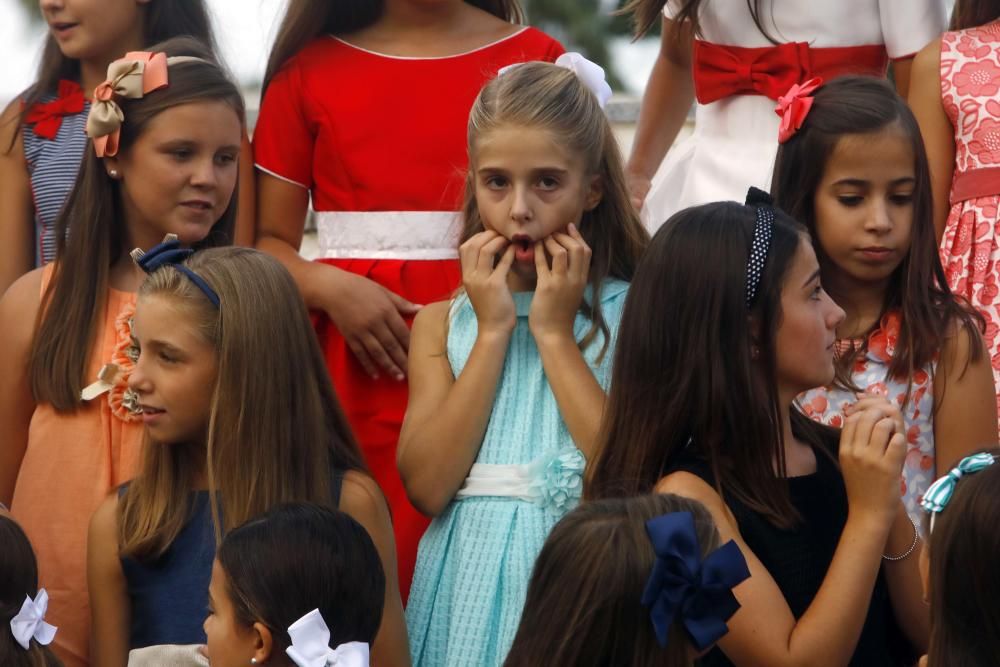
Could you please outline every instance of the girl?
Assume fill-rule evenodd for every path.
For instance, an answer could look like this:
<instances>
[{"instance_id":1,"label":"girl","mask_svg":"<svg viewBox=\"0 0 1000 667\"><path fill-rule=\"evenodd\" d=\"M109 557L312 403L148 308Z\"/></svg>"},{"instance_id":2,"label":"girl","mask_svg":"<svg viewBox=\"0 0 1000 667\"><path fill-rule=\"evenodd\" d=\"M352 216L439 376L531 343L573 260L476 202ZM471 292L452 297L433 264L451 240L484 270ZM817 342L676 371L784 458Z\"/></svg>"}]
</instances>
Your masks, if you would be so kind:
<instances>
[{"instance_id":1,"label":"girl","mask_svg":"<svg viewBox=\"0 0 1000 667\"><path fill-rule=\"evenodd\" d=\"M962 459L948 475L936 481L922 503L926 512L925 525L928 541L921 554L921 571L926 599L930 602L931 630L929 652L921 662L921 667L987 667L1000 663L1000 612L996 603L1000 590L1000 576L993 565L1000 556L1000 536L995 529L1000 517L1000 466L995 466L1000 450L992 449Z\"/></svg>"},{"instance_id":2,"label":"girl","mask_svg":"<svg viewBox=\"0 0 1000 667\"><path fill-rule=\"evenodd\" d=\"M499 665L514 636L533 561L551 527L579 498L584 458L593 453L621 306L637 260L647 239L627 196L616 142L596 96L571 69L544 63L526 63L505 72L482 89L468 121L469 161L461 248L463 290L452 302L440 302L423 309L415 321L410 382L413 392L399 444L399 469L413 504L435 519L421 543L407 616L413 659L419 665ZM569 63L587 80L603 83L603 70L574 53Z\"/></svg>"},{"instance_id":3,"label":"girl","mask_svg":"<svg viewBox=\"0 0 1000 667\"><path fill-rule=\"evenodd\" d=\"M701 662L705 665L866 665L883 667L908 664L896 623L919 648L926 639L927 620L919 602L915 550L919 539L903 508L897 485L906 445L898 410L882 399L868 399L854 411L837 443L837 433L804 417L792 403L804 389L830 382L834 375L833 340L844 313L821 288L817 261L805 229L785 214L770 207L760 192L751 207L729 202L693 207L677 214L656 234L635 276L623 315L599 454L589 470L588 496L598 498L668 492L697 500L709 510L723 541L735 540L747 560L751 577L733 590L741 608L728 622L729 632Z\"/></svg>"},{"instance_id":4,"label":"girl","mask_svg":"<svg viewBox=\"0 0 1000 667\"><path fill-rule=\"evenodd\" d=\"M0 663L7 667L62 667L62 663L55 656L48 647L57 629L45 622L44 605L48 592L38 587L38 572L34 553L26 535L16 522L0 508L0 543L3 547L0 551L0 592Z\"/></svg>"},{"instance_id":5,"label":"girl","mask_svg":"<svg viewBox=\"0 0 1000 667\"><path fill-rule=\"evenodd\" d=\"M133 481L103 503L92 519L88 545L88 577L92 592L96 665L123 665L128 649L153 645L203 643L204 602L217 541L233 527L283 501L304 500L342 508L368 528L385 562L385 623L374 648L381 665L408 665L405 630L396 580L390 516L376 485L367 475L330 384L304 306L287 271L273 258L249 249L229 248L198 253L179 267L176 240L157 247L139 261L153 273L140 288L132 332L138 359L128 381L141 408L148 436L141 469Z\"/></svg>"},{"instance_id":6,"label":"girl","mask_svg":"<svg viewBox=\"0 0 1000 667\"><path fill-rule=\"evenodd\" d=\"M204 623L212 667L235 667L249 664L310 666L332 664L344 667L367 667L368 646L375 638L383 612L383 594L387 584L377 551L365 529L347 515L318 505L291 503L277 507L233 530L223 541L213 565L209 595L209 615ZM319 633L299 630L306 616L319 628ZM337 662L317 661L321 657L336 658ZM306 653L311 638L315 653Z\"/></svg>"},{"instance_id":7,"label":"girl","mask_svg":"<svg viewBox=\"0 0 1000 667\"><path fill-rule=\"evenodd\" d=\"M1000 103L996 99L1000 84L1000 0L960 0L955 5L951 30L924 48L914 61L915 77L909 100L920 127L930 165L934 226L948 285L958 295L967 299L987 321L985 336L998 397L997 410L1000 416L1000 299L997 286L1000 275L996 260L1000 255L996 228L1000 220L1000 150L995 142L1000 126Z\"/></svg>"},{"instance_id":8,"label":"girl","mask_svg":"<svg viewBox=\"0 0 1000 667\"><path fill-rule=\"evenodd\" d=\"M504 667L520 667L554 665L644 667L691 667L696 647L707 648L725 631L725 623L738 606L728 590L748 576L745 560L733 542L720 549L720 538L709 513L701 504L681 497L663 494L588 502L573 510L557 524L549 536L535 564L522 619ZM710 623L713 630L694 639L688 628ZM702 576L708 570L719 578L711 585ZM678 568L677 561L698 566L694 571ZM666 623L656 620L664 608L671 617ZM664 607L656 607L652 601L659 599L669 600ZM709 608L694 611L700 602Z\"/></svg>"},{"instance_id":9,"label":"girl","mask_svg":"<svg viewBox=\"0 0 1000 667\"><path fill-rule=\"evenodd\" d=\"M893 59L893 76L904 95L908 85L912 55L945 29L945 0L852 0L833 3L806 2L802 0L631 0L624 10L634 14L639 36L662 18L662 45L646 88L628 168L631 190L637 207L646 201L644 219L654 228L683 207L721 200L740 200L748 185L766 188L773 170L778 122L772 110L774 101L793 85L819 75L828 78L851 72L885 76L888 59ZM697 103L694 136L677 146L661 167L661 162L681 128L695 99Z\"/></svg>"},{"instance_id":10,"label":"girl","mask_svg":"<svg viewBox=\"0 0 1000 667\"><path fill-rule=\"evenodd\" d=\"M93 91L103 79L108 66L119 54L184 34L199 39L214 59L214 41L204 0L175 0L169 3L146 0L38 0L42 15L50 28L35 83L0 114L0 199L5 202L0 218L0 296L18 276L54 259L57 245L56 219L76 180L86 145L84 130ZM242 189L238 241L250 244L253 220L253 183L248 181ZM248 175L251 159L248 150L245 154Z\"/></svg>"},{"instance_id":11,"label":"girl","mask_svg":"<svg viewBox=\"0 0 1000 667\"><path fill-rule=\"evenodd\" d=\"M394 519L403 597L408 595L418 541L428 521L409 504L396 467L396 447L407 399L408 324L419 305L446 298L459 284L456 244L462 169L466 163L463 129L476 94L501 66L528 60L554 60L564 49L538 30L513 24L524 17L516 0L408 0L362 1L292 0L270 56L254 143L259 199L259 247L280 259L294 276L307 305L317 313L317 330L333 380L370 469L389 501ZM308 262L298 256L309 199L318 213L320 263Z\"/></svg>"},{"instance_id":12,"label":"girl","mask_svg":"<svg viewBox=\"0 0 1000 667\"><path fill-rule=\"evenodd\" d=\"M997 438L997 415L989 360L983 353L981 319L954 298L947 285L935 247L927 164L917 123L903 100L884 82L860 76L838 79L818 89L805 118L796 111L810 99L789 93L784 108L789 117L795 115L801 127L779 150L774 179L776 201L810 229L829 294L845 308L846 318L837 326L837 374L834 382L806 393L799 401L807 416L838 427L861 391L886 397L903 410L908 448L903 478L903 498L912 521L920 523L919 498L936 475L937 461L951 461Z\"/></svg>"},{"instance_id":13,"label":"girl","mask_svg":"<svg viewBox=\"0 0 1000 667\"><path fill-rule=\"evenodd\" d=\"M84 665L87 658L89 616L84 561L87 521L108 493L135 473L142 427L134 394L128 391L127 378L133 363L129 329L134 309L134 293L143 279L126 252L133 246L149 247L168 232L177 234L185 245L198 247L228 242L235 215L235 190L244 110L239 91L196 41L180 38L162 44L155 53L131 53L111 65L101 101L92 107L95 124L79 180L56 224L57 261L23 276L9 290L0 304L0 421L6 436L0 449L0 502L13 501L11 509L37 550L42 578L49 586L53 623L63 628L56 640L56 651L68 665Z\"/></svg>"}]
</instances>

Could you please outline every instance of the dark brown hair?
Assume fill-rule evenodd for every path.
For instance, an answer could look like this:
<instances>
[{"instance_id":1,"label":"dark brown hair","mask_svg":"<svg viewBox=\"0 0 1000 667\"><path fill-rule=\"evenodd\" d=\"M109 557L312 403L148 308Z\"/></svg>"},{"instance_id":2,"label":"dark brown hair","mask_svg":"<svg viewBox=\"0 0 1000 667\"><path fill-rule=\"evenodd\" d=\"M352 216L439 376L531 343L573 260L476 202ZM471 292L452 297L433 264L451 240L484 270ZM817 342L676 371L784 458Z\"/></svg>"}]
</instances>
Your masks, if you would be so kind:
<instances>
[{"instance_id":1,"label":"dark brown hair","mask_svg":"<svg viewBox=\"0 0 1000 667\"><path fill-rule=\"evenodd\" d=\"M916 370L924 368L938 355L947 337L954 334L952 327L956 323L973 333L984 330L983 317L956 298L950 290L940 261L933 222L929 167L919 127L908 106L887 81L865 76L845 76L829 82L816 91L812 107L800 130L778 149L772 187L776 204L804 223L811 232L817 255L824 272L835 270L819 243L816 231L815 198L828 161L840 140L847 135L873 134L890 129L902 132L914 153L913 220L909 252L890 279L882 312L901 311L901 331L888 371L893 378L911 379ZM866 352L867 339L862 347L838 358L836 382L841 386L852 388L851 375L855 360ZM980 335L972 335L970 360L976 360L985 352Z\"/></svg>"},{"instance_id":2,"label":"dark brown hair","mask_svg":"<svg viewBox=\"0 0 1000 667\"><path fill-rule=\"evenodd\" d=\"M38 591L38 574L35 556L28 538L18 524L11 518L0 512L0 589L0 665L7 667L63 667L61 663L48 647L40 645L33 637L30 641L29 649L25 650L15 640L10 630L10 620L19 613L26 596L36 599Z\"/></svg>"},{"instance_id":3,"label":"dark brown hair","mask_svg":"<svg viewBox=\"0 0 1000 667\"><path fill-rule=\"evenodd\" d=\"M928 660L929 667L993 667L1000 663L1000 572L997 566L1000 548L1000 465L995 463L979 472L965 476L959 481L945 510L936 516L928 544L930 560L929 595L930 600L931 630ZM1000 449L986 450L997 460L1000 456Z\"/></svg>"},{"instance_id":4,"label":"dark brown hair","mask_svg":"<svg viewBox=\"0 0 1000 667\"><path fill-rule=\"evenodd\" d=\"M278 506L236 528L226 536L218 550L218 561L227 576L228 592L235 609L236 622L248 627L259 621L271 631L273 642L272 655L283 657L291 642L287 628L310 611L318 608L331 634L330 647L353 641L371 644L377 634L383 613L385 578L378 553L366 530L347 514L314 504L291 503Z\"/></svg>"},{"instance_id":5,"label":"dark brown hair","mask_svg":"<svg viewBox=\"0 0 1000 667\"><path fill-rule=\"evenodd\" d=\"M658 481L672 470L681 455L696 457L710 467L718 493L725 499L730 494L778 527L792 526L798 518L782 480L785 475L783 437L779 402L775 338L781 319L781 293L787 270L807 235L802 226L777 209L768 253L754 305L748 311L745 299L746 270L756 222L756 209L729 201L688 208L670 217L653 238L631 284L622 316L598 455L589 462L585 493L590 499L650 493ZM794 434L833 451L831 432L790 408ZM759 348L758 359L752 358L751 346Z\"/></svg>"},{"instance_id":6,"label":"dark brown hair","mask_svg":"<svg viewBox=\"0 0 1000 667\"><path fill-rule=\"evenodd\" d=\"M617 498L583 503L559 521L548 537L536 561L518 631L504 665L508 667L544 667L550 665L572 665L576 667L683 667L692 665L693 649L683 629L676 623L670 628L667 649L658 645L648 609L640 602L656 558L645 526L646 521L675 511L692 513L702 558L720 546L719 534L707 509L696 501L674 495L658 494L625 499Z\"/></svg>"},{"instance_id":7,"label":"dark brown hair","mask_svg":"<svg viewBox=\"0 0 1000 667\"><path fill-rule=\"evenodd\" d=\"M629 0L621 10L619 14L631 14L633 19L634 31L636 38L643 37L662 17L663 9L669 0ZM681 25L687 23L691 26L693 35L701 38L701 27L698 14L700 7L705 0L681 0L681 5L674 19L674 34L670 36L677 39ZM753 22L759 31L772 43L778 43L766 31L760 18L761 6L761 0L745 0Z\"/></svg>"},{"instance_id":8,"label":"dark brown hair","mask_svg":"<svg viewBox=\"0 0 1000 667\"><path fill-rule=\"evenodd\" d=\"M954 31L978 27L1000 20L1000 0L956 0L953 10L949 29Z\"/></svg>"},{"instance_id":9,"label":"dark brown hair","mask_svg":"<svg viewBox=\"0 0 1000 667\"><path fill-rule=\"evenodd\" d=\"M263 81L261 95L265 92L271 79L285 63L302 49L309 41L323 34L342 35L358 31L375 23L381 16L384 9L384 0L338 0L334 2L327 0L290 0L269 57ZM470 4L508 22L521 23L524 19L524 13L518 0L464 0Z\"/></svg>"},{"instance_id":10,"label":"dark brown hair","mask_svg":"<svg viewBox=\"0 0 1000 667\"><path fill-rule=\"evenodd\" d=\"M111 178L89 139L77 181L55 223L57 250L51 279L42 297L40 321L33 338L29 370L32 392L37 402L49 402L59 411L72 411L80 403L80 393L107 290L110 268L132 248L125 248L126 230L119 183ZM180 62L169 67L170 84L139 99L123 99L119 102L125 118L121 128L120 152L125 154L157 114L176 106L195 102L220 101L231 106L242 123L244 116L244 104L239 90L200 43L190 38L176 38L151 48L174 56L195 56L204 60ZM230 244L239 193L234 190L229 206L205 238L196 247Z\"/></svg>"}]
</instances>

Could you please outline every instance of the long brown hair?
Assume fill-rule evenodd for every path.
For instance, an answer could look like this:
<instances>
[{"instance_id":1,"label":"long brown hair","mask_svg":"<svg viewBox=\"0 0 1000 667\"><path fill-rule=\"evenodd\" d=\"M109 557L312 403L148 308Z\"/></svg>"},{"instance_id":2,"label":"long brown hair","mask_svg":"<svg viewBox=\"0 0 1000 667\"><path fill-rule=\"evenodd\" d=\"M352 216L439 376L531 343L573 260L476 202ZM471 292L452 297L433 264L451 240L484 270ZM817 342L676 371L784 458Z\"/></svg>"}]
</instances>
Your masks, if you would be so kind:
<instances>
[{"instance_id":1,"label":"long brown hair","mask_svg":"<svg viewBox=\"0 0 1000 667\"><path fill-rule=\"evenodd\" d=\"M663 10L669 0L629 0L618 13L626 15L631 14L633 19L634 33L636 38L642 37L661 19ZM678 37L681 26L686 23L691 26L692 34L700 38L702 34L698 13L701 6L706 0L682 0L680 7L674 18L673 37ZM772 43L778 43L775 39L771 37L764 27L760 17L761 10L760 5L762 0L745 0L753 22L759 31Z\"/></svg>"},{"instance_id":2,"label":"long brown hair","mask_svg":"<svg viewBox=\"0 0 1000 667\"><path fill-rule=\"evenodd\" d=\"M217 351L218 369L205 443L145 443L140 472L121 497L120 543L123 555L154 558L165 551L190 516L189 496L196 474L206 469L217 536L281 502L312 501L330 504L331 470L365 470L363 461L337 399L305 306L292 278L281 264L266 254L248 248L228 247L197 252L185 263L218 294L222 307L215 308L189 278L171 266L155 271L140 287L139 302L153 296L171 299L180 312L191 318Z\"/></svg>"},{"instance_id":3,"label":"long brown hair","mask_svg":"<svg viewBox=\"0 0 1000 667\"><path fill-rule=\"evenodd\" d=\"M746 268L751 249L756 219L755 209L731 202L721 202L684 209L670 218L655 235L633 279L623 311L598 455L589 462L585 494L590 499L651 493L658 480L673 470L681 456L691 456L709 466L718 492L724 499L731 495L778 527L792 526L798 519L782 477L786 477L781 416L778 392L776 334L781 321L781 295L787 269L807 236L802 226L776 209L770 245L755 302L748 311L745 299ZM791 408L792 426L796 435L833 452L829 432Z\"/></svg>"},{"instance_id":4,"label":"long brown hair","mask_svg":"<svg viewBox=\"0 0 1000 667\"><path fill-rule=\"evenodd\" d=\"M126 231L119 183L110 177L88 140L77 183L56 221L57 250L51 279L43 295L40 320L32 344L29 372L32 391L36 401L50 403L59 411L71 411L80 403L80 393L107 290L110 268L131 249L125 247ZM176 106L203 101L221 101L231 106L242 121L245 107L239 90L222 69L210 60L210 54L195 39L176 38L152 48L172 56L184 55L200 57L204 61L187 61L171 65L169 86L138 99L123 99L120 104L125 117L120 136L120 151L125 154L157 114ZM230 243L239 195L235 190L228 207L198 248Z\"/></svg>"},{"instance_id":5,"label":"long brown hair","mask_svg":"<svg viewBox=\"0 0 1000 667\"><path fill-rule=\"evenodd\" d=\"M671 628L666 649L658 644L647 608L640 602L656 558L645 525L648 520L673 512L688 512L692 515L702 558L720 546L719 534L709 513L699 502L670 494L654 494L625 499L617 498L583 503L560 520L550 533L536 561L517 633L504 667L542 667L550 665L572 665L576 667L686 667L692 665L692 646L677 622Z\"/></svg>"},{"instance_id":6,"label":"long brown hair","mask_svg":"<svg viewBox=\"0 0 1000 667\"><path fill-rule=\"evenodd\" d=\"M979 472L965 476L958 482L947 506L935 519L928 543L930 562L929 588L931 627L928 661L929 667L992 667L1000 663L1000 572L996 566L1000 551L1000 466L996 462ZM990 449L995 461L1000 460L1000 449Z\"/></svg>"},{"instance_id":7,"label":"long brown hair","mask_svg":"<svg viewBox=\"0 0 1000 667\"><path fill-rule=\"evenodd\" d=\"M954 6L949 29L955 31L978 27L1000 20L1000 2L996 0L957 0Z\"/></svg>"},{"instance_id":8,"label":"long brown hair","mask_svg":"<svg viewBox=\"0 0 1000 667\"><path fill-rule=\"evenodd\" d=\"M384 0L338 0L334 3L327 0L290 0L268 59L262 86L262 96L272 78L283 65L313 39L323 34L340 35L352 33L372 25L380 18L384 9ZM524 21L524 13L518 0L464 0L470 4L508 22L520 23Z\"/></svg>"},{"instance_id":9,"label":"long brown hair","mask_svg":"<svg viewBox=\"0 0 1000 667\"><path fill-rule=\"evenodd\" d=\"M610 125L595 96L571 70L549 63L532 62L520 65L489 82L478 95L470 114L467 134L469 163L465 187L461 243L485 229L474 195L478 140L495 128L506 125L541 128L550 132L585 165L585 174L599 177L602 189L602 199L595 208L584 213L579 225L580 233L592 250L589 279L593 295L592 304L583 303L581 309L595 324L580 343L583 348L595 340L599 331L603 336L602 356L611 338L600 307L600 286L607 277L630 281L649 237L629 199L619 148Z\"/></svg>"},{"instance_id":10,"label":"long brown hair","mask_svg":"<svg viewBox=\"0 0 1000 667\"><path fill-rule=\"evenodd\" d=\"M929 166L919 127L907 104L887 81L865 76L845 76L829 82L816 91L811 109L800 130L778 149L772 187L775 202L810 230L819 261L825 272L831 270L830 262L819 243L816 231L815 197L828 160L842 136L874 133L897 127L905 136L914 154L913 220L909 252L891 277L883 305L883 312L900 310L902 322L897 344L887 371L892 378L907 379L934 360L956 323L973 333L984 330L984 319L968 305L959 301L950 290L940 261L933 222ZM867 335L863 346L837 359L837 385L852 388L851 375L855 360L867 352ZM972 335L970 362L985 353L980 335Z\"/></svg>"}]
</instances>

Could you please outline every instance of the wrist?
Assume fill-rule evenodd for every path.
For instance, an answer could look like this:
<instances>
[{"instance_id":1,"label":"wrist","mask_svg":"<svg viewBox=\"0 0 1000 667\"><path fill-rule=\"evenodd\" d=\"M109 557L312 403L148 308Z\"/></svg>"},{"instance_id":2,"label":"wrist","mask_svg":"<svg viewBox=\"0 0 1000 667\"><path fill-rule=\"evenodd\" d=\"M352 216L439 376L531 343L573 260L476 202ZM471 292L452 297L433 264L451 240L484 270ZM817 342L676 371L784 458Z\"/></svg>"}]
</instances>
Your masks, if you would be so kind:
<instances>
[{"instance_id":1,"label":"wrist","mask_svg":"<svg viewBox=\"0 0 1000 667\"><path fill-rule=\"evenodd\" d=\"M338 301L345 290L345 272L335 267L320 263L311 263L310 270L301 287L303 299L308 307L327 309L329 305Z\"/></svg>"},{"instance_id":2,"label":"wrist","mask_svg":"<svg viewBox=\"0 0 1000 667\"><path fill-rule=\"evenodd\" d=\"M513 332L513 327L493 326L488 327L479 327L476 339L476 345L485 346L494 346L506 348Z\"/></svg>"},{"instance_id":3,"label":"wrist","mask_svg":"<svg viewBox=\"0 0 1000 667\"><path fill-rule=\"evenodd\" d=\"M568 344L575 346L576 341L572 327L572 325L561 327L531 327L529 324L529 328L534 338L537 346L540 350L545 348L554 347L563 347Z\"/></svg>"}]
</instances>

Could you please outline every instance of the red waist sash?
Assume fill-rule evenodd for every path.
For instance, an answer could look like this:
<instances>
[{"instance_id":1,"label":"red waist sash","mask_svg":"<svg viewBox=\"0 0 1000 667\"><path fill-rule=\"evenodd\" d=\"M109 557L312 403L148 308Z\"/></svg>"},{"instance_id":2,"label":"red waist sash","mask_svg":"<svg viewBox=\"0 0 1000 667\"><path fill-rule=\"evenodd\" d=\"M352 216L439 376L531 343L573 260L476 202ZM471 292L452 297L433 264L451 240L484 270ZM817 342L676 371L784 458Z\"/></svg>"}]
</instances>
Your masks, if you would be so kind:
<instances>
[{"instance_id":1,"label":"red waist sash","mask_svg":"<svg viewBox=\"0 0 1000 667\"><path fill-rule=\"evenodd\" d=\"M1000 167L975 168L962 172L958 172L954 175L950 198L951 205L967 200L1000 195Z\"/></svg>"}]
</instances>

